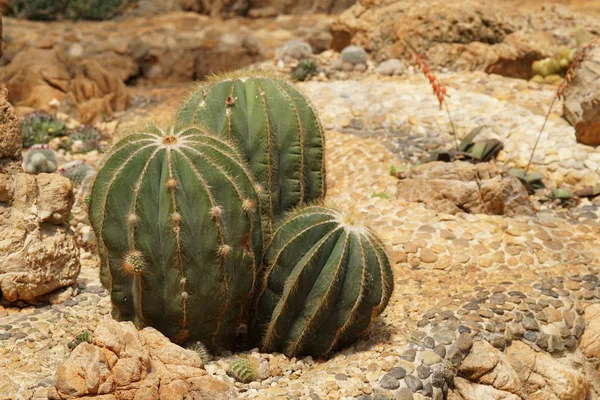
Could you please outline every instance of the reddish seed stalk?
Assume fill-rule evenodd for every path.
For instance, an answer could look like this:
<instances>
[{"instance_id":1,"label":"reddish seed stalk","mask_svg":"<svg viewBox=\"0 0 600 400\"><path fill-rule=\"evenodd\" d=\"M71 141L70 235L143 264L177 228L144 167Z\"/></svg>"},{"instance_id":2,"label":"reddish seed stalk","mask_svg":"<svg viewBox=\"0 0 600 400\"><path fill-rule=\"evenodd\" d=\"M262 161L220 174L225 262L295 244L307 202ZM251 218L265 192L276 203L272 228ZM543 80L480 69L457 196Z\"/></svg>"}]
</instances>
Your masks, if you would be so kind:
<instances>
[{"instance_id":1,"label":"reddish seed stalk","mask_svg":"<svg viewBox=\"0 0 600 400\"><path fill-rule=\"evenodd\" d=\"M456 148L458 151L458 142L455 128L447 102L445 101L445 97L450 97L447 91L446 87L442 86L437 79L430 70L424 59L424 57L413 49L415 54L416 64L423 73L427 78L439 102L440 110L444 107L449 119L451 126L452 132L454 139Z\"/></svg>"},{"instance_id":2,"label":"reddish seed stalk","mask_svg":"<svg viewBox=\"0 0 600 400\"><path fill-rule=\"evenodd\" d=\"M572 62L569 66L562 81L557 90L553 98L540 131L533 147L529 161L525 170L525 175L527 175L530 167L537 147L556 100L564 99L564 92L574 77L575 71L580 64L591 50L594 48L598 41L598 37L591 42L577 51Z\"/></svg>"}]
</instances>

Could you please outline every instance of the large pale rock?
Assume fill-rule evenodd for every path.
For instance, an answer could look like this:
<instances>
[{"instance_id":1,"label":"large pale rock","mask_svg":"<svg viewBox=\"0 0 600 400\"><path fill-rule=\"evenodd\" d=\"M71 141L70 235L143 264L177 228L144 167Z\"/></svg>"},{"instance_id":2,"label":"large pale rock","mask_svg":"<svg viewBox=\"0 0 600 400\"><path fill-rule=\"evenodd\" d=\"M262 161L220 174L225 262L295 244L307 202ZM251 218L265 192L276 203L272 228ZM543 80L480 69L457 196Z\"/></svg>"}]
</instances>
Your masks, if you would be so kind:
<instances>
[{"instance_id":1,"label":"large pale rock","mask_svg":"<svg viewBox=\"0 0 600 400\"><path fill-rule=\"evenodd\" d=\"M569 400L586 400L590 391L590 384L584 375L572 368L562 363L557 359L546 353L537 352L525 343L515 340L506 350L506 354L510 363L520 378L524 393L532 400L552 399Z\"/></svg>"},{"instance_id":2,"label":"large pale rock","mask_svg":"<svg viewBox=\"0 0 600 400\"><path fill-rule=\"evenodd\" d=\"M563 108L565 117L575 128L577 141L583 144L594 146L600 145L600 46L598 45L588 53L588 55L578 68L574 78L565 91L565 99Z\"/></svg>"},{"instance_id":3,"label":"large pale rock","mask_svg":"<svg viewBox=\"0 0 600 400\"><path fill-rule=\"evenodd\" d=\"M414 63L414 50L424 55L433 67L446 67L458 70L481 70L518 78L528 78L532 76L531 65L532 61L553 55L560 44L573 46L572 35L578 24L593 32L600 28L600 23L590 16L573 13L558 7L548 7L530 14L518 10L502 2L488 2L480 0L451 1L437 0L422 2L407 0L360 0L341 14L331 27L333 48L338 51L350 44L361 45L371 52L376 60L380 61L391 58L404 58Z\"/></svg>"},{"instance_id":4,"label":"large pale rock","mask_svg":"<svg viewBox=\"0 0 600 400\"><path fill-rule=\"evenodd\" d=\"M457 376L454 380L455 387L453 391L454 399L469 400L478 400L482 399L491 400L521 400L522 398L517 395L505 391L499 390L487 385L477 384Z\"/></svg>"},{"instance_id":5,"label":"large pale rock","mask_svg":"<svg viewBox=\"0 0 600 400\"><path fill-rule=\"evenodd\" d=\"M12 107L7 98L8 93L6 87L0 83L0 173L6 172L11 173L20 170L20 166L22 143L20 122L16 116Z\"/></svg>"},{"instance_id":6,"label":"large pale rock","mask_svg":"<svg viewBox=\"0 0 600 400\"><path fill-rule=\"evenodd\" d=\"M56 49L29 49L19 53L14 57L9 65L0 69L0 80L5 81L9 91L9 100L15 105L37 109L50 110L54 101L62 102L64 107L73 106L79 120L88 123L102 120L105 115L111 115L116 111L121 111L127 108L129 97L123 81L109 72L97 62L92 60L84 60L74 61L70 59L62 52Z\"/></svg>"},{"instance_id":7,"label":"large pale rock","mask_svg":"<svg viewBox=\"0 0 600 400\"><path fill-rule=\"evenodd\" d=\"M197 353L182 348L172 343L164 336L153 328L148 327L138 332L132 322L117 322L108 318L99 324L93 335L92 344L84 343L75 348L68 359L59 366L56 372L54 387L49 390L49 399L66 399L89 398L88 396L115 400L136 399L188 399L207 400L234 399L236 394L232 385L208 376Z\"/></svg>"},{"instance_id":8,"label":"large pale rock","mask_svg":"<svg viewBox=\"0 0 600 400\"><path fill-rule=\"evenodd\" d=\"M455 214L460 212L493 214L498 215L534 215L534 209L529 200L527 192L523 186L516 178L509 176L504 177L494 166L488 163L473 164L466 162L458 161L451 163L437 162L427 163L410 170L406 177L398 182L397 198L414 202L421 202L440 212Z\"/></svg>"},{"instance_id":9,"label":"large pale rock","mask_svg":"<svg viewBox=\"0 0 600 400\"><path fill-rule=\"evenodd\" d=\"M586 320L587 325L580 342L579 347L583 354L589 358L594 358L600 361L600 304L593 304L586 308L584 315ZM598 369L600 373L600 364L598 364Z\"/></svg>"}]
</instances>

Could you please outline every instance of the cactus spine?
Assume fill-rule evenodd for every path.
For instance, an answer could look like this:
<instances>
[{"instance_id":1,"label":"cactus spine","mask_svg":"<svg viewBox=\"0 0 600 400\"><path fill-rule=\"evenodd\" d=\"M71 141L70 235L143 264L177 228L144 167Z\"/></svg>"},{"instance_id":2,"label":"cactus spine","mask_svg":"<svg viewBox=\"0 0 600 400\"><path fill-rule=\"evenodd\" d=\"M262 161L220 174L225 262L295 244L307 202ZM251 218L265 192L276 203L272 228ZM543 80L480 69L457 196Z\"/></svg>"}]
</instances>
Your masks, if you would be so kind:
<instances>
[{"instance_id":1,"label":"cactus spine","mask_svg":"<svg viewBox=\"0 0 600 400\"><path fill-rule=\"evenodd\" d=\"M366 330L387 305L393 289L392 271L382 243L373 232L366 227L355 224L352 218L332 208L321 206L310 206L291 213L275 232L265 255L265 271L257 299L256 316L252 329L253 338L259 338L263 352L279 351L290 357L304 355L327 356L337 349L351 343Z\"/></svg>"},{"instance_id":2,"label":"cactus spine","mask_svg":"<svg viewBox=\"0 0 600 400\"><path fill-rule=\"evenodd\" d=\"M128 136L117 142L109 153L93 184L89 209L90 221L97 236L101 261L101 282L110 290L114 318L133 321L138 326L153 326L175 342L201 341L214 351L233 348L237 327L245 323L256 277L263 240L259 212L259 201L252 178L239 154L222 138L212 136L197 128L187 128L179 130L149 126L140 132Z\"/></svg>"},{"instance_id":3,"label":"cactus spine","mask_svg":"<svg viewBox=\"0 0 600 400\"><path fill-rule=\"evenodd\" d=\"M269 223L281 217L284 212L300 204L324 198L326 191L324 155L324 136L322 127L312 107L304 96L291 84L284 80L259 76L240 76L233 75L215 79L208 85L197 90L180 110L177 117L178 124L185 126L199 124L234 142L241 149L257 181L265 190L264 212Z\"/></svg>"}]
</instances>

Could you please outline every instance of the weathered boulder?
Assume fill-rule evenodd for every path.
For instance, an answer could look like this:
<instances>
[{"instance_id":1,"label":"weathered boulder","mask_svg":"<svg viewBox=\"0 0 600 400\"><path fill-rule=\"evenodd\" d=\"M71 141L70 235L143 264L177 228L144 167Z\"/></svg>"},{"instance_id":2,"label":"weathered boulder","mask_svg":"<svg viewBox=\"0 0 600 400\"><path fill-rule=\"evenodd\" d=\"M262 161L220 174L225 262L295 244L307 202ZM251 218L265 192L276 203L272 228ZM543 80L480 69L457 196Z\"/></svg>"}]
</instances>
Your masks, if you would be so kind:
<instances>
[{"instance_id":1,"label":"weathered boulder","mask_svg":"<svg viewBox=\"0 0 600 400\"><path fill-rule=\"evenodd\" d=\"M20 162L22 157L21 153L22 143L20 122L15 114L11 104L7 101L7 88L2 84L0 84L0 169L0 173L9 173L16 172L21 170Z\"/></svg>"},{"instance_id":2,"label":"weathered boulder","mask_svg":"<svg viewBox=\"0 0 600 400\"><path fill-rule=\"evenodd\" d=\"M565 99L563 109L565 117L575 128L577 141L583 144L594 146L600 146L600 47L598 45L590 51L584 60L579 66L574 78L569 85L564 93Z\"/></svg>"},{"instance_id":3,"label":"weathered boulder","mask_svg":"<svg viewBox=\"0 0 600 400\"><path fill-rule=\"evenodd\" d=\"M411 169L406 176L398 182L397 198L414 202L421 202L438 211L451 214L462 212L512 216L517 215L533 215L534 211L526 190L518 180L511 176L504 176L491 164L487 163L473 164L461 161L451 163L437 162L427 163Z\"/></svg>"},{"instance_id":4,"label":"weathered boulder","mask_svg":"<svg viewBox=\"0 0 600 400\"><path fill-rule=\"evenodd\" d=\"M100 396L105 399L121 400L130 399L192 399L205 400L233 399L237 396L234 387L227 383L210 377L204 369L200 356L195 352L184 349L172 343L158 331L150 327L138 331L132 322L117 322L108 318L99 324L94 332L91 344L83 343L74 349L68 359L59 366L56 372L54 387L49 390L49 398L54 400L65 399L91 398L87 396Z\"/></svg>"},{"instance_id":5,"label":"weathered boulder","mask_svg":"<svg viewBox=\"0 0 600 400\"><path fill-rule=\"evenodd\" d=\"M97 62L92 60L85 60L73 61L62 52L57 49L29 49L17 54L7 66L0 68L0 80L5 81L9 91L8 100L15 105L37 109L50 110L52 102L57 100L65 107L71 105L73 109L63 109L68 112L75 112L79 120L87 123L102 120L104 115L111 115L115 111L122 111L127 107L129 98L125 84L120 79L109 72Z\"/></svg>"},{"instance_id":6,"label":"weathered boulder","mask_svg":"<svg viewBox=\"0 0 600 400\"><path fill-rule=\"evenodd\" d=\"M374 59L380 61L392 58L399 58L414 61L413 49L425 56L432 66L463 70L480 70L520 78L530 78L532 61L554 55L560 45L575 46L573 34L579 25L593 32L600 28L600 23L590 16L571 12L559 7L547 7L530 15L502 2L486 2L479 0L469 0L461 2L449 2L442 0L419 2L407 0L361 0L341 14L331 27L333 48L338 51L350 44L360 45L372 53Z\"/></svg>"}]
</instances>

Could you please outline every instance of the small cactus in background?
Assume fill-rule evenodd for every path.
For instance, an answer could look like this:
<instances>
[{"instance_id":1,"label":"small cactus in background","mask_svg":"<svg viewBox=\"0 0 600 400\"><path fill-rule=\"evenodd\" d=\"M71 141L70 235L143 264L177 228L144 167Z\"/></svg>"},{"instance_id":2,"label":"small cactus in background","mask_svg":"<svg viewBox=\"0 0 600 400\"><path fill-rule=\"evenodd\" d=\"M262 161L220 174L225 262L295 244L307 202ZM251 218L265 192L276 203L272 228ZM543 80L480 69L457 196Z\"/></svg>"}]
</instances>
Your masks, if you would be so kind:
<instances>
[{"instance_id":1,"label":"small cactus in background","mask_svg":"<svg viewBox=\"0 0 600 400\"><path fill-rule=\"evenodd\" d=\"M232 141L242 152L264 194L263 209L269 231L273 221L281 217L284 212L301 204L325 198L326 191L326 176L324 158L325 139L322 127L313 107L302 93L287 81L259 74L253 75L228 75L216 77L205 86L199 88L182 107L177 116L177 123L182 127L199 124L222 137Z\"/></svg>"},{"instance_id":2,"label":"small cactus in background","mask_svg":"<svg viewBox=\"0 0 600 400\"><path fill-rule=\"evenodd\" d=\"M69 350L72 350L76 348L79 344L84 343L91 343L91 337L90 333L86 330L81 333L81 334L77 335L73 341L68 343L67 346Z\"/></svg>"},{"instance_id":3,"label":"small cactus in background","mask_svg":"<svg viewBox=\"0 0 600 400\"><path fill-rule=\"evenodd\" d=\"M353 65L362 64L366 65L368 56L366 51L362 47L358 46L351 45L344 48L340 54L340 58L343 63L347 63Z\"/></svg>"},{"instance_id":4,"label":"small cactus in background","mask_svg":"<svg viewBox=\"0 0 600 400\"><path fill-rule=\"evenodd\" d=\"M197 341L186 347L189 350L196 352L202 360L203 364L207 364L212 358L212 356L207 348L202 342L198 341Z\"/></svg>"},{"instance_id":5,"label":"small cactus in background","mask_svg":"<svg viewBox=\"0 0 600 400\"><path fill-rule=\"evenodd\" d=\"M67 177L72 181L74 185L80 185L89 180L93 176L95 172L93 168L83 160L75 160L64 165L59 169L59 173L63 176Z\"/></svg>"},{"instance_id":6,"label":"small cactus in background","mask_svg":"<svg viewBox=\"0 0 600 400\"><path fill-rule=\"evenodd\" d=\"M292 40L287 42L282 46L275 50L276 60L283 60L288 59L301 60L310 58L314 55L311 47L309 43L299 40Z\"/></svg>"},{"instance_id":7,"label":"small cactus in background","mask_svg":"<svg viewBox=\"0 0 600 400\"><path fill-rule=\"evenodd\" d=\"M66 134L66 127L65 122L53 116L42 111L36 111L25 116L22 122L22 140L24 149L36 144L47 144L50 138L62 136Z\"/></svg>"},{"instance_id":8,"label":"small cactus in background","mask_svg":"<svg viewBox=\"0 0 600 400\"><path fill-rule=\"evenodd\" d=\"M91 20L106 20L112 18L124 10L124 9L131 0L68 0L66 8L66 16L71 19L78 20L82 19Z\"/></svg>"},{"instance_id":9,"label":"small cactus in background","mask_svg":"<svg viewBox=\"0 0 600 400\"><path fill-rule=\"evenodd\" d=\"M176 343L200 341L213 351L233 349L239 325L246 324L257 277L263 242L259 199L253 178L244 161L228 141L197 128L174 129L149 126L143 130L127 136L114 145L94 181L89 208L89 218L97 239L101 263L100 276L102 284L110 291L114 319L132 321L139 327L152 326Z\"/></svg>"},{"instance_id":10,"label":"small cactus in background","mask_svg":"<svg viewBox=\"0 0 600 400\"><path fill-rule=\"evenodd\" d=\"M69 136L69 142L72 153L86 153L95 150L101 151L100 141L101 135L99 130L89 125L85 125L78 128L72 133Z\"/></svg>"},{"instance_id":11,"label":"small cactus in background","mask_svg":"<svg viewBox=\"0 0 600 400\"><path fill-rule=\"evenodd\" d=\"M15 0L12 7L15 13L19 17L34 20L55 20L57 16L62 10L64 6L63 1L57 0Z\"/></svg>"},{"instance_id":12,"label":"small cactus in background","mask_svg":"<svg viewBox=\"0 0 600 400\"><path fill-rule=\"evenodd\" d=\"M564 46L560 46L555 56L532 62L532 70L535 75L532 79L534 82L539 83L558 84L564 76L569 66L574 61L575 51Z\"/></svg>"},{"instance_id":13,"label":"small cactus in background","mask_svg":"<svg viewBox=\"0 0 600 400\"><path fill-rule=\"evenodd\" d=\"M249 383L257 378L257 373L255 369L247 358L238 358L231 362L231 363L226 373L237 381L243 383Z\"/></svg>"},{"instance_id":14,"label":"small cactus in background","mask_svg":"<svg viewBox=\"0 0 600 400\"><path fill-rule=\"evenodd\" d=\"M353 342L370 327L374 320L387 307L394 285L390 263L381 241L370 229L355 222L353 217L330 207L310 206L290 213L276 231L266 251L264 260L265 270L258 290L256 313L251 330L252 336L264 352L279 351L290 357L306 355L327 357L334 351Z\"/></svg>"},{"instance_id":15,"label":"small cactus in background","mask_svg":"<svg viewBox=\"0 0 600 400\"><path fill-rule=\"evenodd\" d=\"M25 163L25 171L30 174L47 173L51 173L57 171L57 161L55 153L47 144L38 144L30 147L25 156L24 165Z\"/></svg>"},{"instance_id":16,"label":"small cactus in background","mask_svg":"<svg viewBox=\"0 0 600 400\"><path fill-rule=\"evenodd\" d=\"M296 65L291 72L291 76L294 81L304 81L311 75L315 75L317 71L317 66L314 60L303 60Z\"/></svg>"}]
</instances>

